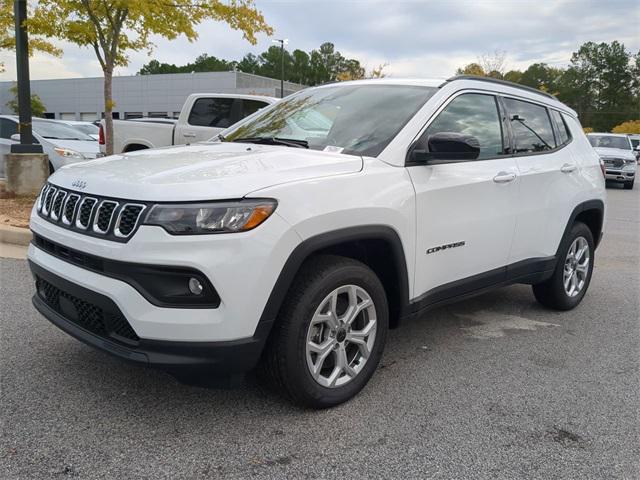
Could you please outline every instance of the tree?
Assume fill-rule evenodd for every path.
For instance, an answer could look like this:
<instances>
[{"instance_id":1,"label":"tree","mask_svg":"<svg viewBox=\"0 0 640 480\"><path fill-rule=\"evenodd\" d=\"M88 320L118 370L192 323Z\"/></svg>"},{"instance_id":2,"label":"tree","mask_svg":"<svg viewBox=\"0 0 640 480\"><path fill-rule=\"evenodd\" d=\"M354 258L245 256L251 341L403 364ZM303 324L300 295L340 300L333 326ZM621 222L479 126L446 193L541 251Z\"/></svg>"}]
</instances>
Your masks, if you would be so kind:
<instances>
[{"instance_id":1,"label":"tree","mask_svg":"<svg viewBox=\"0 0 640 480\"><path fill-rule=\"evenodd\" d=\"M534 63L527 68L522 74L518 83L548 92L552 93L557 92L559 87L558 83L564 71L558 68L551 67L544 63Z\"/></svg>"},{"instance_id":2,"label":"tree","mask_svg":"<svg viewBox=\"0 0 640 480\"><path fill-rule=\"evenodd\" d=\"M477 63L470 63L463 67L457 69L456 74L459 75L468 75L483 76L487 76L483 68Z\"/></svg>"},{"instance_id":3,"label":"tree","mask_svg":"<svg viewBox=\"0 0 640 480\"><path fill-rule=\"evenodd\" d=\"M611 133L635 134L640 134L640 120L631 120L622 123L612 128Z\"/></svg>"},{"instance_id":4,"label":"tree","mask_svg":"<svg viewBox=\"0 0 640 480\"><path fill-rule=\"evenodd\" d=\"M29 23L33 31L48 37L56 37L94 50L104 74L104 100L107 154L113 153L113 131L112 112L114 104L112 97L112 80L115 67L128 65L127 51L131 50L152 50L151 36L156 35L172 40L183 34L190 41L195 41L198 37L195 27L206 20L224 21L233 29L242 31L245 39L255 45L257 33L272 34L272 28L268 26L260 12L254 7L253 0L235 0L228 4L217 0L195 2L191 0L87 0L40 0Z\"/></svg>"},{"instance_id":5,"label":"tree","mask_svg":"<svg viewBox=\"0 0 640 480\"><path fill-rule=\"evenodd\" d=\"M0 0L0 50L11 50L15 49L15 31L14 8L14 4L13 0ZM29 54L31 55L36 51L44 52L56 56L60 56L62 51L39 36L31 36L29 39ZM0 73L4 71L4 66L0 61ZM28 3L29 14L32 12Z\"/></svg>"},{"instance_id":6,"label":"tree","mask_svg":"<svg viewBox=\"0 0 640 480\"><path fill-rule=\"evenodd\" d=\"M598 131L608 131L614 126L624 121L637 116L638 108L637 78L634 68L634 61L637 65L637 55L631 55L620 42L615 41L609 44L589 42L584 44L572 55L571 64L559 82L559 98L573 107L579 114L584 122L592 126Z\"/></svg>"},{"instance_id":7,"label":"tree","mask_svg":"<svg viewBox=\"0 0 640 480\"><path fill-rule=\"evenodd\" d=\"M46 107L40 98L37 94L31 94L31 106L32 116L37 117L43 116L46 111ZM9 92L13 95L13 99L12 99L5 104L13 113L17 115L19 114L18 93L18 87L16 82L10 87Z\"/></svg>"}]
</instances>

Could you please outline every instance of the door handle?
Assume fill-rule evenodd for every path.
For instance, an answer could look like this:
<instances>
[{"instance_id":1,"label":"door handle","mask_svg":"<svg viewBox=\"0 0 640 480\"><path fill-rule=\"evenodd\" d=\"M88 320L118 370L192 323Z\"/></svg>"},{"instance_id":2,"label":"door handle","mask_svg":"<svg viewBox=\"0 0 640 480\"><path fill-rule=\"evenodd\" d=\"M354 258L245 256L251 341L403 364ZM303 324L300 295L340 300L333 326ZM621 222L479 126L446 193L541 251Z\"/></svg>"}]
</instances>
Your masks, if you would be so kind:
<instances>
[{"instance_id":1,"label":"door handle","mask_svg":"<svg viewBox=\"0 0 640 480\"><path fill-rule=\"evenodd\" d=\"M576 168L577 168L575 164L570 164L566 163L560 168L561 172L566 173L570 173L576 170Z\"/></svg>"},{"instance_id":2,"label":"door handle","mask_svg":"<svg viewBox=\"0 0 640 480\"><path fill-rule=\"evenodd\" d=\"M183 136L189 138L195 138L196 136L196 134L194 133L184 133Z\"/></svg>"},{"instance_id":3,"label":"door handle","mask_svg":"<svg viewBox=\"0 0 640 480\"><path fill-rule=\"evenodd\" d=\"M492 180L496 183L507 183L512 181L516 179L516 174L502 171L497 174Z\"/></svg>"}]
</instances>

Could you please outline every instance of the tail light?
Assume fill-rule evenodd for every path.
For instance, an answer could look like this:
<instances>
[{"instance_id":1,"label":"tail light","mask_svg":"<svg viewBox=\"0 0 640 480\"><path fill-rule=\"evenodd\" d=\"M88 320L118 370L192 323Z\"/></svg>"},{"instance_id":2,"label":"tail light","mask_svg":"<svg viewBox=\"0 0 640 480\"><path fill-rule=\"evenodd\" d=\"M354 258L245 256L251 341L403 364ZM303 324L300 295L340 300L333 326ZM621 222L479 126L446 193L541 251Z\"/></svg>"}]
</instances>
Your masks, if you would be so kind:
<instances>
[{"instance_id":1,"label":"tail light","mask_svg":"<svg viewBox=\"0 0 640 480\"><path fill-rule=\"evenodd\" d=\"M104 128L102 124L100 124L99 129L99 136L98 141L99 145L105 145L105 141Z\"/></svg>"},{"instance_id":2,"label":"tail light","mask_svg":"<svg viewBox=\"0 0 640 480\"><path fill-rule=\"evenodd\" d=\"M601 157L599 160L600 167L603 177L607 178L606 177L606 171L604 162Z\"/></svg>"}]
</instances>

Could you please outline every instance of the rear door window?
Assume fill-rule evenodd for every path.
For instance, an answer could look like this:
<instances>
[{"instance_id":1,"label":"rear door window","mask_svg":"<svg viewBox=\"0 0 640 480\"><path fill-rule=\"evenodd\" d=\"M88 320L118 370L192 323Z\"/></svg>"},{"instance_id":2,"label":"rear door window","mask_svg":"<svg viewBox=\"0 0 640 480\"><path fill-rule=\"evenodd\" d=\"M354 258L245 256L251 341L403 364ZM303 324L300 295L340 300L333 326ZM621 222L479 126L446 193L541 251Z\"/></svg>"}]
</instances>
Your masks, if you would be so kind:
<instances>
[{"instance_id":1,"label":"rear door window","mask_svg":"<svg viewBox=\"0 0 640 480\"><path fill-rule=\"evenodd\" d=\"M11 120L4 118L0 118L0 138L7 139L11 139L11 135L18 133L18 128L17 123Z\"/></svg>"},{"instance_id":2,"label":"rear door window","mask_svg":"<svg viewBox=\"0 0 640 480\"><path fill-rule=\"evenodd\" d=\"M504 98L504 102L506 106L515 144L514 149L514 153L528 153L548 151L554 149L556 145L553 129L548 111L545 107L532 103L511 98Z\"/></svg>"},{"instance_id":3,"label":"rear door window","mask_svg":"<svg viewBox=\"0 0 640 480\"><path fill-rule=\"evenodd\" d=\"M234 105L235 99L231 98L200 98L195 101L188 118L188 124L195 126L199 126L221 128L226 128L235 123L234 114Z\"/></svg>"},{"instance_id":4,"label":"rear door window","mask_svg":"<svg viewBox=\"0 0 640 480\"><path fill-rule=\"evenodd\" d=\"M239 102L241 102L242 106L240 110L241 112L241 118L244 118L252 114L268 105L268 103L255 100L244 99L240 99Z\"/></svg>"}]
</instances>

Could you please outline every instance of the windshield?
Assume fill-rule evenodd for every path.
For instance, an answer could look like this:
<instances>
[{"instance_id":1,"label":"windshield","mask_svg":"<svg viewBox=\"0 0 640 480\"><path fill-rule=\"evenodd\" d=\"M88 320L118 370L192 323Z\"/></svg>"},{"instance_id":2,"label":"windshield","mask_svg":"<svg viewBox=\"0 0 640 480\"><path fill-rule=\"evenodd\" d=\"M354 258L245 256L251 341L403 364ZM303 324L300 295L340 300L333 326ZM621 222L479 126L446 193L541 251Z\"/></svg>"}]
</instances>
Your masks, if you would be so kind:
<instances>
[{"instance_id":1,"label":"windshield","mask_svg":"<svg viewBox=\"0 0 640 480\"><path fill-rule=\"evenodd\" d=\"M252 141L258 143L260 139L278 139L272 143L292 145L291 140L311 149L369 156L377 156L413 116L438 89L430 87L382 84L378 85L357 85L325 87L305 90L281 101L225 132L224 141Z\"/></svg>"},{"instance_id":2,"label":"windshield","mask_svg":"<svg viewBox=\"0 0 640 480\"><path fill-rule=\"evenodd\" d=\"M626 137L622 137L607 135L589 135L588 137L589 141L593 147L608 148L614 148L627 150L631 150L631 145L629 139Z\"/></svg>"},{"instance_id":3,"label":"windshield","mask_svg":"<svg viewBox=\"0 0 640 480\"><path fill-rule=\"evenodd\" d=\"M76 124L70 125L74 128L85 134L90 135L98 135L99 133L99 129L96 125L88 123L86 124Z\"/></svg>"},{"instance_id":4,"label":"windshield","mask_svg":"<svg viewBox=\"0 0 640 480\"><path fill-rule=\"evenodd\" d=\"M33 120L33 128L34 132L43 137L49 139L80 140L95 141L93 138L71 126L61 123L39 120Z\"/></svg>"}]
</instances>

